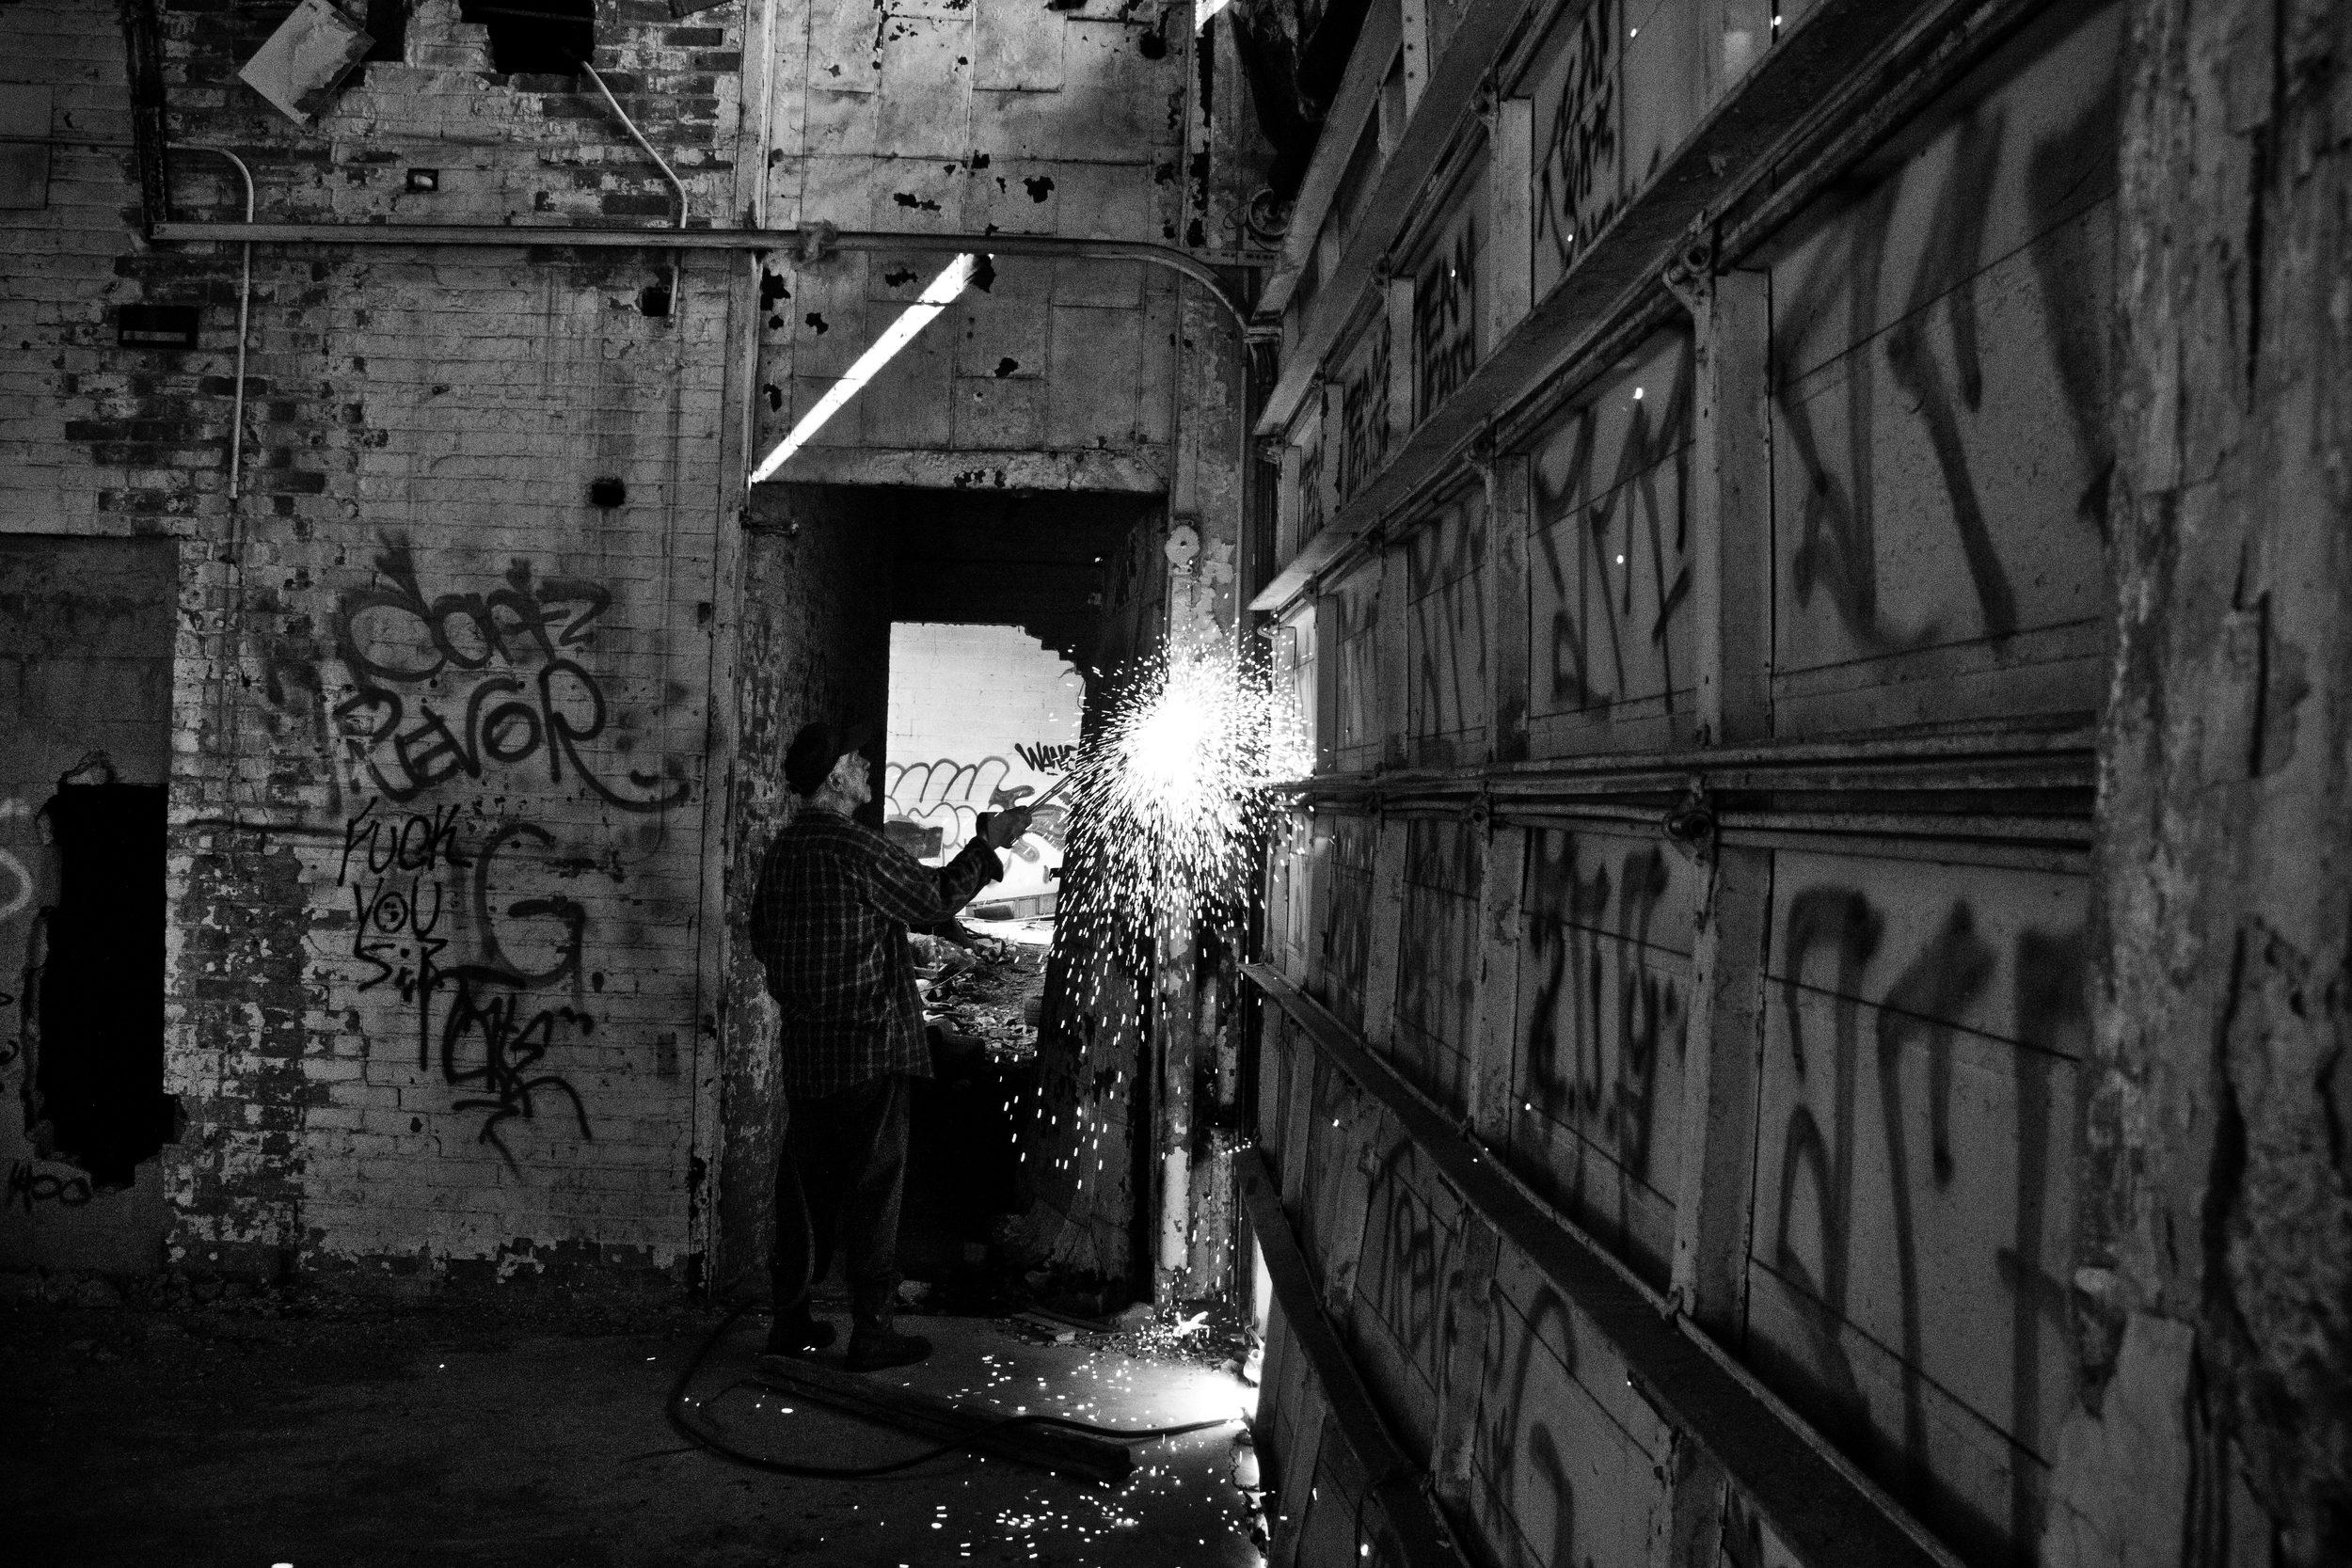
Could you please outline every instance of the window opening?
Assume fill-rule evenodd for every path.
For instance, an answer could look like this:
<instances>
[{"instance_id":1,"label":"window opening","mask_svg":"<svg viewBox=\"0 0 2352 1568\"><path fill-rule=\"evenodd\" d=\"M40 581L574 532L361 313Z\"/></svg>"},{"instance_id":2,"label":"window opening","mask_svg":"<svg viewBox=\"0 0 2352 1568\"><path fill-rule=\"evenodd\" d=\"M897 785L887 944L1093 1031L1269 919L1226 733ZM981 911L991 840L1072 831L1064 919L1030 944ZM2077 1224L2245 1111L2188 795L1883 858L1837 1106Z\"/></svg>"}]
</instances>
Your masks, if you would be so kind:
<instances>
[{"instance_id":1,"label":"window opening","mask_svg":"<svg viewBox=\"0 0 2352 1568\"><path fill-rule=\"evenodd\" d=\"M371 47L362 57L363 62L402 63L405 59L405 32L410 0L367 0L363 27L372 40Z\"/></svg>"},{"instance_id":2,"label":"window opening","mask_svg":"<svg viewBox=\"0 0 2352 1568\"><path fill-rule=\"evenodd\" d=\"M460 20L488 27L493 70L505 74L548 74L574 76L594 49L594 0L460 0Z\"/></svg>"}]
</instances>

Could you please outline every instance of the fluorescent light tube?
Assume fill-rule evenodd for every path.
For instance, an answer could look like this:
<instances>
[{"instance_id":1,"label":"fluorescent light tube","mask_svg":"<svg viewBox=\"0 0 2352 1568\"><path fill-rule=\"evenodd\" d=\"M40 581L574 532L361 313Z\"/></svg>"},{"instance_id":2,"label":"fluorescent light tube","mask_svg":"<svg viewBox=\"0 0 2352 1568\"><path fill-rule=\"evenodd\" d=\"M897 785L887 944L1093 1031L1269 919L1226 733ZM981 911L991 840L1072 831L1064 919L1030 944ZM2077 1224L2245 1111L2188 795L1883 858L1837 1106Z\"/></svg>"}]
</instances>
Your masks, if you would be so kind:
<instances>
[{"instance_id":1,"label":"fluorescent light tube","mask_svg":"<svg viewBox=\"0 0 2352 1568\"><path fill-rule=\"evenodd\" d=\"M787 437L766 455L752 472L750 483L756 484L769 479L871 379L886 363L962 293L983 258L977 253L961 253L925 288L919 296L852 365L848 372L796 423Z\"/></svg>"}]
</instances>

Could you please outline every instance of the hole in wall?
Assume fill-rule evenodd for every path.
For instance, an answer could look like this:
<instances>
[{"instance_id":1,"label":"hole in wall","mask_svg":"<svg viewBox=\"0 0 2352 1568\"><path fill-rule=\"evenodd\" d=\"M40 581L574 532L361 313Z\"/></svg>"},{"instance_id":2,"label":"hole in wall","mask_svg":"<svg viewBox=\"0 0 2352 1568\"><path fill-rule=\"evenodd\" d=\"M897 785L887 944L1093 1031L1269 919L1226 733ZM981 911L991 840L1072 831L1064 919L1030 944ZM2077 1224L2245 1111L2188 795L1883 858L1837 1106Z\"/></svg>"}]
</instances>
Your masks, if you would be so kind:
<instances>
[{"instance_id":1,"label":"hole in wall","mask_svg":"<svg viewBox=\"0 0 2352 1568\"><path fill-rule=\"evenodd\" d=\"M67 775L38 815L57 856L56 901L43 909L25 1003L33 1043L26 1128L38 1150L82 1165L101 1187L131 1185L136 1164L154 1156L175 1133L176 1105L163 1090L165 927L166 788L119 783L102 758Z\"/></svg>"},{"instance_id":2,"label":"hole in wall","mask_svg":"<svg viewBox=\"0 0 2352 1568\"><path fill-rule=\"evenodd\" d=\"M638 297L638 307L644 317L666 318L671 311L671 296L666 285L653 283L642 290Z\"/></svg>"},{"instance_id":3,"label":"hole in wall","mask_svg":"<svg viewBox=\"0 0 2352 1568\"><path fill-rule=\"evenodd\" d=\"M506 74L550 74L575 78L579 73L579 64L595 51L594 0L460 0L460 21L487 26L493 70Z\"/></svg>"},{"instance_id":4,"label":"hole in wall","mask_svg":"<svg viewBox=\"0 0 2352 1568\"><path fill-rule=\"evenodd\" d=\"M589 488L590 502L596 507L610 509L622 505L627 500L627 488L625 483L617 477L606 476L592 480Z\"/></svg>"},{"instance_id":5,"label":"hole in wall","mask_svg":"<svg viewBox=\"0 0 2352 1568\"><path fill-rule=\"evenodd\" d=\"M366 0L363 28L373 41L362 58L363 62L402 63L405 59L405 26L411 0Z\"/></svg>"}]
</instances>

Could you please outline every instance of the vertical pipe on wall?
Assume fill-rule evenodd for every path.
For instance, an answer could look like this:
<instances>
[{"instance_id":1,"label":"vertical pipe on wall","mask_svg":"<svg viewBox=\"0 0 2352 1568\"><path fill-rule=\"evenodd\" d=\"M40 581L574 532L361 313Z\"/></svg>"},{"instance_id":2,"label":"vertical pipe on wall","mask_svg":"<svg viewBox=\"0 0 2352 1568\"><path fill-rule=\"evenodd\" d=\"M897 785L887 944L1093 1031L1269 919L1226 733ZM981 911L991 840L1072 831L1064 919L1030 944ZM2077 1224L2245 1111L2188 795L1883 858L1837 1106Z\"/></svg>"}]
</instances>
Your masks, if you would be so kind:
<instances>
[{"instance_id":1,"label":"vertical pipe on wall","mask_svg":"<svg viewBox=\"0 0 2352 1568\"><path fill-rule=\"evenodd\" d=\"M684 183L618 103L602 77L587 60L580 59L579 66L589 77L629 135L653 162L675 191L678 206L676 228L682 230L688 227L689 197ZM682 313L682 301L679 296L681 252L673 250L671 260L670 307L673 321Z\"/></svg>"}]
</instances>

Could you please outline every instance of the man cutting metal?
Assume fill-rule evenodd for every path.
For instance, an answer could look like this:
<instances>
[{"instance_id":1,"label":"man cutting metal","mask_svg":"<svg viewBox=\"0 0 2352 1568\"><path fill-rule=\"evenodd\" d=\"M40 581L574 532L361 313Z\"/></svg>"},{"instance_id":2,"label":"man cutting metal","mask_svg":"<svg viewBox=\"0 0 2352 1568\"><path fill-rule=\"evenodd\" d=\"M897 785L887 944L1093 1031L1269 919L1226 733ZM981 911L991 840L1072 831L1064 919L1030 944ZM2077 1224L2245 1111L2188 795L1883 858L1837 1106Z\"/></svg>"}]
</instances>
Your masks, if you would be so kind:
<instances>
[{"instance_id":1,"label":"man cutting metal","mask_svg":"<svg viewBox=\"0 0 2352 1568\"><path fill-rule=\"evenodd\" d=\"M750 919L750 939L782 1010L780 1057L789 1119L776 1175L771 1327L766 1353L798 1357L834 1342L834 1327L815 1318L808 1296L840 1250L851 1296L852 1323L846 1363L860 1372L918 1362L930 1353L928 1339L894 1330L897 1235L908 1148L911 1081L931 1071L907 932L951 919L983 886L1004 875L1000 854L1030 826L1031 813L1020 808L979 816L977 832L945 866L928 867L850 816L872 798L870 763L859 751L873 736L870 725L815 722L801 728L785 755L785 780L803 802L765 857Z\"/></svg>"}]
</instances>

